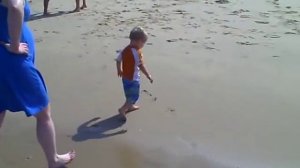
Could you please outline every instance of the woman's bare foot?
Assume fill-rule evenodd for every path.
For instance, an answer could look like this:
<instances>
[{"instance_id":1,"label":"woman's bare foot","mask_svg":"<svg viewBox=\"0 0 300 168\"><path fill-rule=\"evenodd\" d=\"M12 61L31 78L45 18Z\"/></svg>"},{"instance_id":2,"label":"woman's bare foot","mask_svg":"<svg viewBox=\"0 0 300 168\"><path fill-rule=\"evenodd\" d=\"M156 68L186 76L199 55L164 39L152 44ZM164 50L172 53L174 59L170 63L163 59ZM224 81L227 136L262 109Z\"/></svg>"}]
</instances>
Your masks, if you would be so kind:
<instances>
[{"instance_id":1,"label":"woman's bare foot","mask_svg":"<svg viewBox=\"0 0 300 168\"><path fill-rule=\"evenodd\" d=\"M71 12L73 13L80 12L80 8L76 8Z\"/></svg>"},{"instance_id":2,"label":"woman's bare foot","mask_svg":"<svg viewBox=\"0 0 300 168\"><path fill-rule=\"evenodd\" d=\"M73 161L76 156L76 154L74 150L73 150L68 153L61 155L57 155L56 163L53 165L48 168L60 168L65 166Z\"/></svg>"},{"instance_id":3,"label":"woman's bare foot","mask_svg":"<svg viewBox=\"0 0 300 168\"><path fill-rule=\"evenodd\" d=\"M43 15L46 16L50 16L50 13L48 12L44 12Z\"/></svg>"},{"instance_id":4,"label":"woman's bare foot","mask_svg":"<svg viewBox=\"0 0 300 168\"><path fill-rule=\"evenodd\" d=\"M83 9L87 8L87 5L82 5L81 9Z\"/></svg>"}]
</instances>

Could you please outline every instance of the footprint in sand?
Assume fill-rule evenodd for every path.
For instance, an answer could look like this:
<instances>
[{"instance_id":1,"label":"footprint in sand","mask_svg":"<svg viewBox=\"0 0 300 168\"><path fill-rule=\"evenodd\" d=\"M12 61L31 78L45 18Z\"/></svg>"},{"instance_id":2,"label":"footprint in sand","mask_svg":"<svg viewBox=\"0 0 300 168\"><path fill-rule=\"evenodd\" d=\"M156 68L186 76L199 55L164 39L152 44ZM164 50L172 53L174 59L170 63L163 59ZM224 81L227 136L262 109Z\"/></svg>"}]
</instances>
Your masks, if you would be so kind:
<instances>
[{"instance_id":1,"label":"footprint in sand","mask_svg":"<svg viewBox=\"0 0 300 168\"><path fill-rule=\"evenodd\" d=\"M162 27L163 30L173 30L173 28L171 27Z\"/></svg>"},{"instance_id":2,"label":"footprint in sand","mask_svg":"<svg viewBox=\"0 0 300 168\"><path fill-rule=\"evenodd\" d=\"M151 97L154 96L147 90L143 90L142 92L146 94Z\"/></svg>"},{"instance_id":3,"label":"footprint in sand","mask_svg":"<svg viewBox=\"0 0 300 168\"><path fill-rule=\"evenodd\" d=\"M214 14L214 12L210 11L204 11L204 13L209 14Z\"/></svg>"},{"instance_id":4,"label":"footprint in sand","mask_svg":"<svg viewBox=\"0 0 300 168\"><path fill-rule=\"evenodd\" d=\"M255 21L255 23L262 24L269 24L269 22L267 21Z\"/></svg>"},{"instance_id":5,"label":"footprint in sand","mask_svg":"<svg viewBox=\"0 0 300 168\"><path fill-rule=\"evenodd\" d=\"M43 42L43 39L41 38L36 38L35 41L37 43Z\"/></svg>"},{"instance_id":6,"label":"footprint in sand","mask_svg":"<svg viewBox=\"0 0 300 168\"><path fill-rule=\"evenodd\" d=\"M237 29L235 30L239 29L231 26L224 25L219 26L226 29Z\"/></svg>"},{"instance_id":7,"label":"footprint in sand","mask_svg":"<svg viewBox=\"0 0 300 168\"><path fill-rule=\"evenodd\" d=\"M215 3L221 4L225 4L229 3L229 0L216 0Z\"/></svg>"},{"instance_id":8,"label":"footprint in sand","mask_svg":"<svg viewBox=\"0 0 300 168\"><path fill-rule=\"evenodd\" d=\"M167 110L169 112L175 112L176 110L176 109L172 107L168 107Z\"/></svg>"},{"instance_id":9,"label":"footprint in sand","mask_svg":"<svg viewBox=\"0 0 300 168\"><path fill-rule=\"evenodd\" d=\"M205 49L210 50L214 50L221 51L218 49L210 46L204 45Z\"/></svg>"},{"instance_id":10,"label":"footprint in sand","mask_svg":"<svg viewBox=\"0 0 300 168\"><path fill-rule=\"evenodd\" d=\"M264 18L269 18L270 16L269 17L270 13L264 12L260 12L259 15Z\"/></svg>"},{"instance_id":11,"label":"footprint in sand","mask_svg":"<svg viewBox=\"0 0 300 168\"><path fill-rule=\"evenodd\" d=\"M60 34L60 32L56 31L52 31L52 33L56 34Z\"/></svg>"},{"instance_id":12,"label":"footprint in sand","mask_svg":"<svg viewBox=\"0 0 300 168\"><path fill-rule=\"evenodd\" d=\"M170 39L168 40L165 41L172 43L170 42L177 42L179 40L177 39Z\"/></svg>"},{"instance_id":13,"label":"footprint in sand","mask_svg":"<svg viewBox=\"0 0 300 168\"><path fill-rule=\"evenodd\" d=\"M28 156L24 159L26 160L29 161L27 160L32 160L34 158L32 156Z\"/></svg>"},{"instance_id":14,"label":"footprint in sand","mask_svg":"<svg viewBox=\"0 0 300 168\"><path fill-rule=\"evenodd\" d=\"M249 15L241 15L240 18L251 18L251 16Z\"/></svg>"},{"instance_id":15,"label":"footprint in sand","mask_svg":"<svg viewBox=\"0 0 300 168\"><path fill-rule=\"evenodd\" d=\"M153 94L146 90L141 91L150 97L152 97L154 98L151 99L155 102L159 99L156 97L153 97L153 95Z\"/></svg>"},{"instance_id":16,"label":"footprint in sand","mask_svg":"<svg viewBox=\"0 0 300 168\"><path fill-rule=\"evenodd\" d=\"M285 32L285 34L290 35L294 35L298 33L293 32Z\"/></svg>"},{"instance_id":17,"label":"footprint in sand","mask_svg":"<svg viewBox=\"0 0 300 168\"><path fill-rule=\"evenodd\" d=\"M251 12L249 10L241 9L239 10L237 10L230 13L229 15L236 15L247 12Z\"/></svg>"},{"instance_id":18,"label":"footprint in sand","mask_svg":"<svg viewBox=\"0 0 300 168\"><path fill-rule=\"evenodd\" d=\"M223 35L227 35L232 34L232 32L223 32Z\"/></svg>"},{"instance_id":19,"label":"footprint in sand","mask_svg":"<svg viewBox=\"0 0 300 168\"><path fill-rule=\"evenodd\" d=\"M105 22L106 23L98 23L99 26L107 26L109 24Z\"/></svg>"},{"instance_id":20,"label":"footprint in sand","mask_svg":"<svg viewBox=\"0 0 300 168\"><path fill-rule=\"evenodd\" d=\"M258 45L258 43L253 43L246 41L248 42L236 42L237 44L244 45L249 45L247 46L254 45Z\"/></svg>"},{"instance_id":21,"label":"footprint in sand","mask_svg":"<svg viewBox=\"0 0 300 168\"><path fill-rule=\"evenodd\" d=\"M212 34L217 34L219 32L212 30L207 30L207 33Z\"/></svg>"},{"instance_id":22,"label":"footprint in sand","mask_svg":"<svg viewBox=\"0 0 300 168\"><path fill-rule=\"evenodd\" d=\"M287 19L285 22L285 24L289 25L293 25L299 22L298 20L292 19Z\"/></svg>"},{"instance_id":23,"label":"footprint in sand","mask_svg":"<svg viewBox=\"0 0 300 168\"><path fill-rule=\"evenodd\" d=\"M287 14L297 14L299 12L295 11L287 11L283 13Z\"/></svg>"},{"instance_id":24,"label":"footprint in sand","mask_svg":"<svg viewBox=\"0 0 300 168\"><path fill-rule=\"evenodd\" d=\"M188 14L187 11L179 9L172 11L176 14L180 14L185 15L183 14Z\"/></svg>"},{"instance_id":25,"label":"footprint in sand","mask_svg":"<svg viewBox=\"0 0 300 168\"><path fill-rule=\"evenodd\" d=\"M268 34L263 37L267 38L280 38L281 36L274 34Z\"/></svg>"},{"instance_id":26,"label":"footprint in sand","mask_svg":"<svg viewBox=\"0 0 300 168\"><path fill-rule=\"evenodd\" d=\"M209 1L205 0L205 2L203 3L208 4L214 4L211 2L207 2Z\"/></svg>"}]
</instances>

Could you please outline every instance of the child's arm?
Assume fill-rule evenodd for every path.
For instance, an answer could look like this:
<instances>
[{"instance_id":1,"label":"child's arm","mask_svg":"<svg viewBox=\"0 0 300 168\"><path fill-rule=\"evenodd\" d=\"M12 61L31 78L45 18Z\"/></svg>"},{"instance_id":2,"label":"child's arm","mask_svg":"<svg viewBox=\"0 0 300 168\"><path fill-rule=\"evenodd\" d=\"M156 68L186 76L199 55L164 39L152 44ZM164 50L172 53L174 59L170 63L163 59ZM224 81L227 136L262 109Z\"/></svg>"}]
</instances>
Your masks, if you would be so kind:
<instances>
[{"instance_id":1,"label":"child's arm","mask_svg":"<svg viewBox=\"0 0 300 168\"><path fill-rule=\"evenodd\" d=\"M117 60L116 61L116 65L117 69L118 77L122 77L123 75L122 69L121 66L121 62Z\"/></svg>"},{"instance_id":2,"label":"child's arm","mask_svg":"<svg viewBox=\"0 0 300 168\"><path fill-rule=\"evenodd\" d=\"M122 77L123 75L122 66L121 68L122 57L122 53L119 53L118 57L114 60L116 60L116 65L117 69L118 77Z\"/></svg>"},{"instance_id":3,"label":"child's arm","mask_svg":"<svg viewBox=\"0 0 300 168\"><path fill-rule=\"evenodd\" d=\"M143 74L148 78L151 83L153 83L153 80L151 75L149 74L147 69L144 64L140 64L139 67Z\"/></svg>"}]
</instances>

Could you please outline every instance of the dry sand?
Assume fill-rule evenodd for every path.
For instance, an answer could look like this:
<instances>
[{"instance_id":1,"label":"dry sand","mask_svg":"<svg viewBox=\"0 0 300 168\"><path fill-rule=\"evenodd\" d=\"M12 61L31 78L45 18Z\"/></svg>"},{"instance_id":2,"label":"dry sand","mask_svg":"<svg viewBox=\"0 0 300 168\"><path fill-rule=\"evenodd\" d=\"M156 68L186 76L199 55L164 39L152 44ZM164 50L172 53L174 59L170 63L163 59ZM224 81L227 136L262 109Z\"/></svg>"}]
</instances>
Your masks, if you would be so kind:
<instances>
[{"instance_id":1,"label":"dry sand","mask_svg":"<svg viewBox=\"0 0 300 168\"><path fill-rule=\"evenodd\" d=\"M300 0L230 0L230 3L220 4L210 0L203 1L191 0L154 0L150 1L140 0L129 1L125 0L88 0L89 9L75 14L68 14L64 11L73 10L74 1L52 0L50 11L54 13L53 17L41 18L42 2L33 1L33 19L30 23L35 34L37 43L37 63L47 82L52 99L53 115L57 128L57 136L60 153L72 147L77 150L78 157L70 167L75 168L258 168L300 168L300 133L299 128L300 68ZM155 83L151 86L145 79L143 82L141 100L142 110L129 114L128 121L125 125L117 121L114 116L123 101L121 83L116 74L114 60L117 51L125 46L128 41L126 37L131 28L141 24L150 34L150 39L144 50L146 62L155 79ZM36 168L45 167L45 161L35 138L34 119L25 119L22 114L8 114L1 136L0 168ZM86 126L85 123L94 118L96 120Z\"/></svg>"}]
</instances>

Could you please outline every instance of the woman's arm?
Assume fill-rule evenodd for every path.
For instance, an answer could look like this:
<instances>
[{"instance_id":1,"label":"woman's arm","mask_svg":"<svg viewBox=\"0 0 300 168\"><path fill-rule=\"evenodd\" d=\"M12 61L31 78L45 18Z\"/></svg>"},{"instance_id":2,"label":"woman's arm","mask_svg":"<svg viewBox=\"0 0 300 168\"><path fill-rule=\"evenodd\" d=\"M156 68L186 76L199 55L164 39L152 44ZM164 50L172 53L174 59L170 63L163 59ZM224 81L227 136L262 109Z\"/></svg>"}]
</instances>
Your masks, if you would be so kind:
<instances>
[{"instance_id":1,"label":"woman's arm","mask_svg":"<svg viewBox=\"0 0 300 168\"><path fill-rule=\"evenodd\" d=\"M24 15L24 0L8 0L7 4L8 10L8 26L10 41L10 51L15 52L19 52L20 43L21 37L22 27Z\"/></svg>"}]
</instances>

